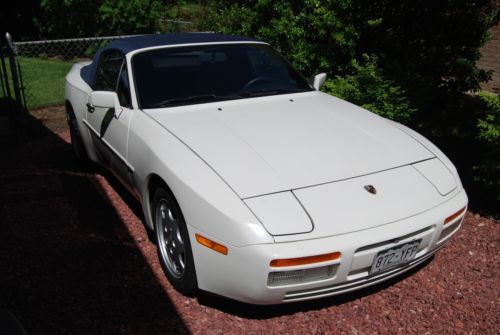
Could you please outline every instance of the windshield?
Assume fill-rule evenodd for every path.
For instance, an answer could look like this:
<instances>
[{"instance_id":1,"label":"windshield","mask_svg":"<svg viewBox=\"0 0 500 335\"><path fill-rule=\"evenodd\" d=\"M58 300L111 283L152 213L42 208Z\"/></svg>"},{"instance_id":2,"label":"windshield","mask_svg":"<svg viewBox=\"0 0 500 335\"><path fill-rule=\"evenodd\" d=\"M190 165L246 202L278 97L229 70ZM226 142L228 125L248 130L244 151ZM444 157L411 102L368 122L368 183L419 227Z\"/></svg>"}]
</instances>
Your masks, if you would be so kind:
<instances>
[{"instance_id":1,"label":"windshield","mask_svg":"<svg viewBox=\"0 0 500 335\"><path fill-rule=\"evenodd\" d=\"M301 92L313 90L309 84L294 68L269 46L261 44L232 44L228 45L211 45L158 49L139 53L132 58L132 62L138 99L140 108L157 108L260 96Z\"/></svg>"}]
</instances>

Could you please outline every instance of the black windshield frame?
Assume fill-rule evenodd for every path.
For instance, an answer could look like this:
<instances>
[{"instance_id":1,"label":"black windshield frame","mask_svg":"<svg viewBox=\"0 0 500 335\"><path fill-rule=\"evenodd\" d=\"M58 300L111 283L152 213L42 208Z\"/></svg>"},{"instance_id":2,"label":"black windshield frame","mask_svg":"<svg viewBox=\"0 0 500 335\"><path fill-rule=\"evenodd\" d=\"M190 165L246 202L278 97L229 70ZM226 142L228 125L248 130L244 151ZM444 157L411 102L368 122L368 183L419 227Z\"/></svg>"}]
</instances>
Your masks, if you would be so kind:
<instances>
[{"instance_id":1,"label":"black windshield frame","mask_svg":"<svg viewBox=\"0 0 500 335\"><path fill-rule=\"evenodd\" d=\"M204 103L282 94L313 91L314 89L301 73L297 70L275 50L265 43L232 43L230 44L208 44L193 46L186 46L159 48L140 52L131 56L131 69L133 77L138 107L143 109L171 107ZM181 53L195 53L206 52L214 54L220 53L218 51L229 53L246 53L246 58L237 69L244 68L248 71L257 72L252 66L249 52L260 52L277 64L275 69L280 69L284 78L272 77L263 77L251 86L264 86L259 88L245 90L241 87L231 86L231 90L227 90L222 94L215 94L210 90L198 92L191 92L189 88L185 88L181 85L176 88L183 91L184 95L164 96L158 97L158 94L148 98L145 94L150 94L148 86L158 90L163 85L153 85L159 82L158 78L153 79L154 76L162 78L162 82L167 82L169 76L164 76L156 70L148 74L141 62L152 68L153 58L167 57ZM218 76L202 78L208 82L212 80L214 85L218 80L219 84L226 82ZM239 78L228 69L222 69L225 75L232 79L240 79L244 81L246 78ZM197 95L202 97L216 95L216 98L205 99L196 99ZM158 104L159 101L166 101L164 105ZM175 73L179 78L183 76L179 73ZM171 79L170 85L177 82ZM256 79L255 73L251 73L255 77L250 80ZM172 69L176 71L175 67L169 65ZM168 103L169 99L176 103ZM215 59L211 64L216 63ZM148 60L152 64L146 63ZM182 101L184 97L186 101Z\"/></svg>"}]
</instances>

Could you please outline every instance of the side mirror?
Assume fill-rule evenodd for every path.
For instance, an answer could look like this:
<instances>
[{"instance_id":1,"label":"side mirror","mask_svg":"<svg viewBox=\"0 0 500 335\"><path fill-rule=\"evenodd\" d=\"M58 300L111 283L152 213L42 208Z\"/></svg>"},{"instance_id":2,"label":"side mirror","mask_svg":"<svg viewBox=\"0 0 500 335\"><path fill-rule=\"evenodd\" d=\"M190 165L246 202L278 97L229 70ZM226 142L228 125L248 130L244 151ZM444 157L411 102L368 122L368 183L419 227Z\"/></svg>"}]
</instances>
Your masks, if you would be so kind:
<instances>
[{"instance_id":1,"label":"side mirror","mask_svg":"<svg viewBox=\"0 0 500 335\"><path fill-rule=\"evenodd\" d=\"M116 92L104 91L92 91L90 97L89 102L93 107L104 108L108 108L121 109L120 104Z\"/></svg>"},{"instance_id":2,"label":"side mirror","mask_svg":"<svg viewBox=\"0 0 500 335\"><path fill-rule=\"evenodd\" d=\"M319 90L322 85L323 85L325 81L327 76L326 73L321 73L316 75L315 75L313 79L313 87L317 90Z\"/></svg>"}]
</instances>

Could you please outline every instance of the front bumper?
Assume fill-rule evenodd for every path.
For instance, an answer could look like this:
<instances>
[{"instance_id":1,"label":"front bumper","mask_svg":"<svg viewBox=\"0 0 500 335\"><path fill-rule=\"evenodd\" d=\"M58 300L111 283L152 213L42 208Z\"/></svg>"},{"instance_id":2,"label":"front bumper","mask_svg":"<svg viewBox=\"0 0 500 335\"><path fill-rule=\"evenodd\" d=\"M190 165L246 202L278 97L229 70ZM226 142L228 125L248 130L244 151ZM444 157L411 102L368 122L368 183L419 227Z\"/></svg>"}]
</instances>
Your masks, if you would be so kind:
<instances>
[{"instance_id":1,"label":"front bumper","mask_svg":"<svg viewBox=\"0 0 500 335\"><path fill-rule=\"evenodd\" d=\"M219 254L192 241L192 243L199 288L212 293L252 304L273 304L314 299L352 291L375 284L395 276L414 267L428 259L458 231L463 219L463 215L443 227L443 221L449 216L467 205L467 195L463 189L454 196L438 206L414 216L381 226L352 233L316 239L293 242L253 245L242 247L230 247L227 256ZM380 251L415 240L421 240L416 257L409 263L372 276L369 273L373 259ZM308 269L317 267L328 267L332 270L327 278L309 282L278 286L269 286L269 272ZM293 258L337 252L341 252L341 259L327 262L275 269L269 266L271 260L276 259ZM204 234L189 226L190 235L197 233Z\"/></svg>"}]
</instances>

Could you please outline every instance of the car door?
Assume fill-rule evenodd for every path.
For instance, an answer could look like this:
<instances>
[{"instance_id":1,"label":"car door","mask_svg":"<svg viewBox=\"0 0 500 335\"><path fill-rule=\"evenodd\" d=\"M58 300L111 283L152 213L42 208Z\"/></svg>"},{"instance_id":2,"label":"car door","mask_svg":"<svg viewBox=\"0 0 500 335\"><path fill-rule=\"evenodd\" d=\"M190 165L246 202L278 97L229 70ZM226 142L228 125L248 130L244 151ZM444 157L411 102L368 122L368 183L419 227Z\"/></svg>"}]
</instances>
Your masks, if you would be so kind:
<instances>
[{"instance_id":1,"label":"car door","mask_svg":"<svg viewBox=\"0 0 500 335\"><path fill-rule=\"evenodd\" d=\"M121 180L129 184L131 167L127 159L127 148L130 120L132 113L127 64L124 56L121 52L115 51L109 51L101 56L97 71L94 91L111 91L117 93L120 104L120 108L101 108L91 105L90 95L87 106L86 119L91 135L93 143L100 158L103 164L110 168Z\"/></svg>"}]
</instances>

